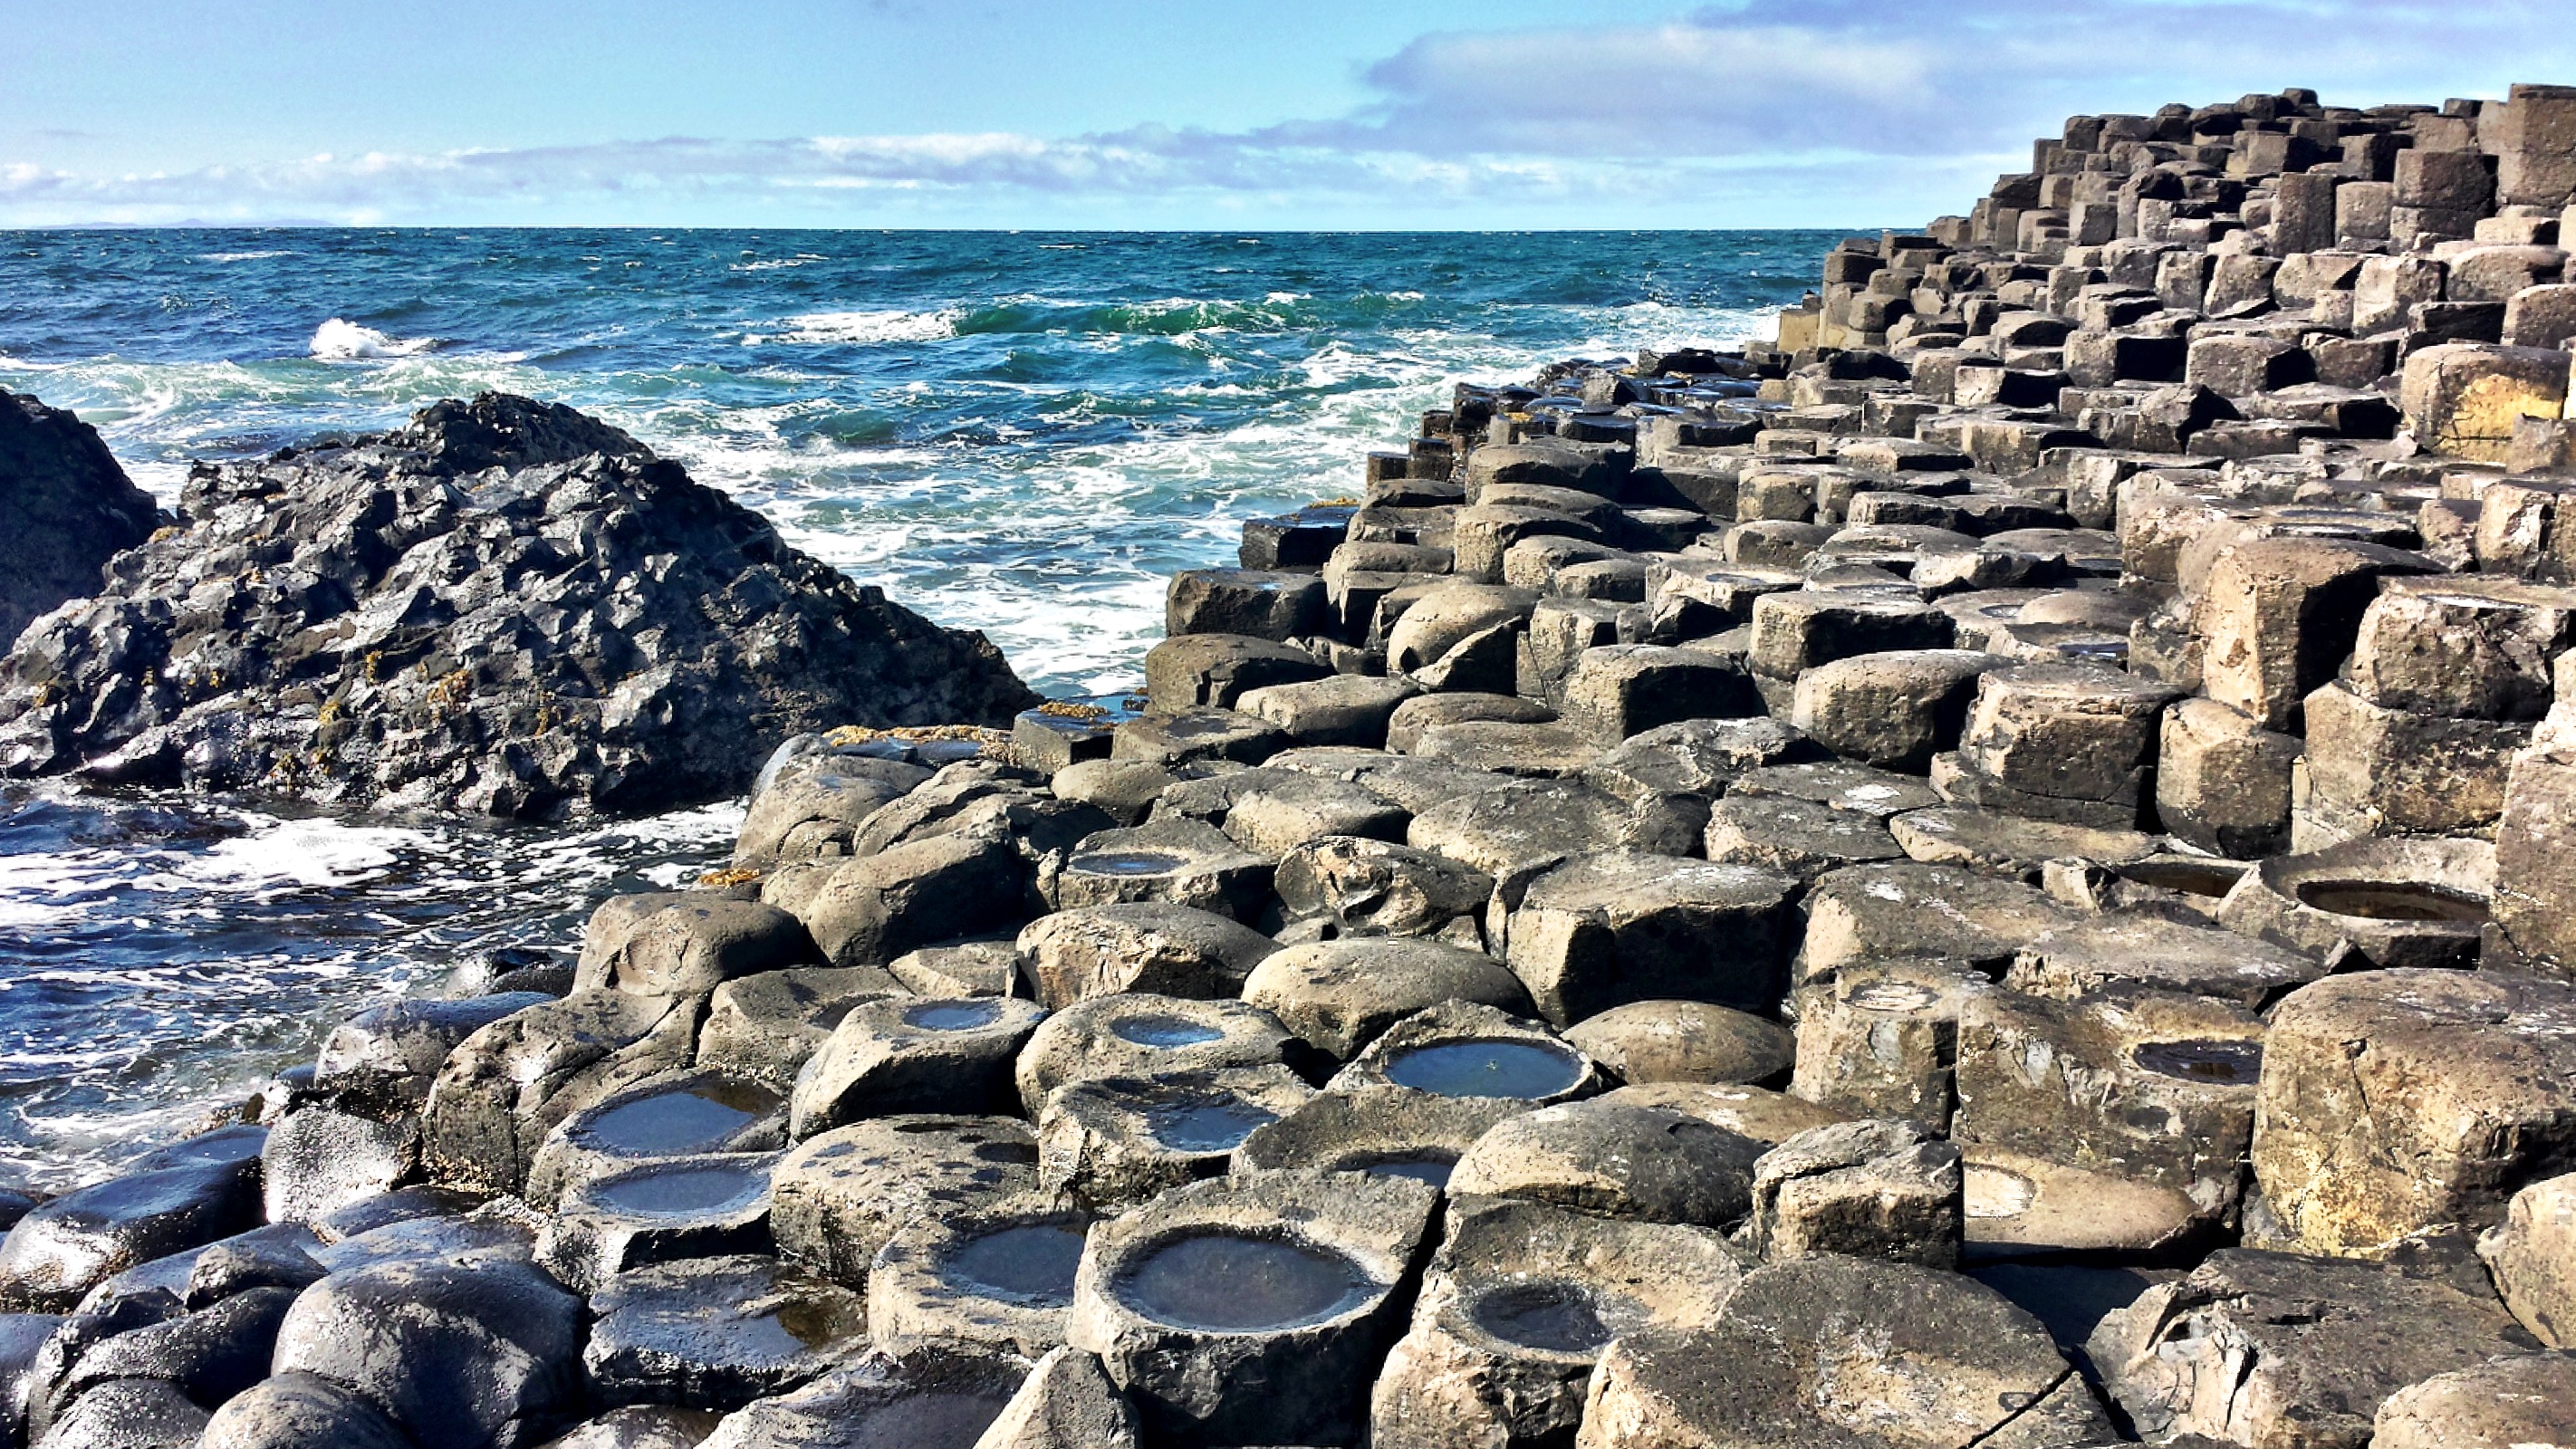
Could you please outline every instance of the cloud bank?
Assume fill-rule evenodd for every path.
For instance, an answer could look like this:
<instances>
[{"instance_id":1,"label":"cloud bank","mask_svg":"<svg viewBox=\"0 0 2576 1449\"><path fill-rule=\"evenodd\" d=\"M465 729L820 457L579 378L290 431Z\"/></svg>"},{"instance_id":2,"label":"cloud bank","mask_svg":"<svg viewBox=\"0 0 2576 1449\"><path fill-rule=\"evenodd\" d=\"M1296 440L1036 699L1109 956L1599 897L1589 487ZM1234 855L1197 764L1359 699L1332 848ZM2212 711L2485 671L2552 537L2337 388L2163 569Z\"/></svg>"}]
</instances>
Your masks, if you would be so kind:
<instances>
[{"instance_id":1,"label":"cloud bank","mask_svg":"<svg viewBox=\"0 0 2576 1449\"><path fill-rule=\"evenodd\" d=\"M1928 9L1915 0L1737 0L1652 24L1424 34L1364 72L1370 102L1355 112L1227 132L1147 122L1121 131L1051 138L1015 133L652 139L586 145L321 155L148 173L95 174L24 159L0 165L0 222L322 219L367 222L530 219L658 222L740 212L745 220L930 221L1007 215L1166 218L1177 208L1284 221L1318 212L1404 224L1454 215L1526 215L1533 226L1586 221L1772 224L1862 216L1914 220L1916 208L1964 206L1970 189L2072 110L2121 110L2307 84L2345 105L2499 92L2509 80L2576 79L2576 48L2558 0L2428 4L2407 0L1996 0Z\"/></svg>"}]
</instances>

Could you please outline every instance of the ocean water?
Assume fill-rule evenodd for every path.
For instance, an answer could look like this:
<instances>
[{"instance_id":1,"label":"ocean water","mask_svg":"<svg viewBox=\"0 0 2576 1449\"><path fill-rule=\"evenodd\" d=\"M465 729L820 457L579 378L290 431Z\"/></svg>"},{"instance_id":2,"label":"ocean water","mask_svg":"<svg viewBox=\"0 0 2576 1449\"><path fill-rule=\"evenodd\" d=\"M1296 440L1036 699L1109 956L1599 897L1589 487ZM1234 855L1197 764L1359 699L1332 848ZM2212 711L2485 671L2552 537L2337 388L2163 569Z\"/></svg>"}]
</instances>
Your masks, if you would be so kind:
<instances>
[{"instance_id":1,"label":"ocean water","mask_svg":"<svg viewBox=\"0 0 2576 1449\"><path fill-rule=\"evenodd\" d=\"M798 232L178 230L0 234L0 386L79 411L142 486L173 499L192 460L248 457L325 432L386 428L429 401L499 387L601 414L774 520L795 543L944 624L982 628L1042 692L1068 695L1128 687L1160 629L1163 582L1174 570L1231 562L1242 518L1358 491L1362 453L1396 444L1456 380L1517 381L1547 361L1752 336L1805 289L1832 234L1807 232L1280 235ZM686 880L724 854L738 806L610 825L501 830L469 821L329 818L252 802L87 793L51 785L0 787L0 1179L53 1187L96 1177L313 1050L329 1023L387 995L431 989L460 963L493 946L564 947L600 894Z\"/></svg>"}]
</instances>

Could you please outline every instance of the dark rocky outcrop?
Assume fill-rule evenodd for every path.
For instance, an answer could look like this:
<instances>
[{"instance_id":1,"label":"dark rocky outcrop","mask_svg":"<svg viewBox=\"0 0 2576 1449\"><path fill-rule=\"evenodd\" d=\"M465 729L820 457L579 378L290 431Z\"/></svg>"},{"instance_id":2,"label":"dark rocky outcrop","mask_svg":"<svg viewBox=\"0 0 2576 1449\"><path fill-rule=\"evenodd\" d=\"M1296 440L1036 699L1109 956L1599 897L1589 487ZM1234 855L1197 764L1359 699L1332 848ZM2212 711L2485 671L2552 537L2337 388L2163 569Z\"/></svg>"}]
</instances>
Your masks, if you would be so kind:
<instances>
[{"instance_id":1,"label":"dark rocky outcrop","mask_svg":"<svg viewBox=\"0 0 2576 1449\"><path fill-rule=\"evenodd\" d=\"M128 479L94 431L68 411L49 407L33 397L0 391L0 536L8 539L9 566L0 572L0 641L14 639L32 620L69 600L95 594L101 586L101 569L116 553L143 543L159 521L152 499Z\"/></svg>"},{"instance_id":2,"label":"dark rocky outcrop","mask_svg":"<svg viewBox=\"0 0 2576 1449\"><path fill-rule=\"evenodd\" d=\"M243 789L377 808L440 807L519 817L649 810L721 797L749 784L768 748L800 730L1002 722L1035 700L981 635L943 630L787 545L767 522L615 429L563 407L489 394L432 406L392 433L193 471L181 502L184 526L118 558L102 594L34 632L0 668L0 771Z\"/></svg>"}]
</instances>

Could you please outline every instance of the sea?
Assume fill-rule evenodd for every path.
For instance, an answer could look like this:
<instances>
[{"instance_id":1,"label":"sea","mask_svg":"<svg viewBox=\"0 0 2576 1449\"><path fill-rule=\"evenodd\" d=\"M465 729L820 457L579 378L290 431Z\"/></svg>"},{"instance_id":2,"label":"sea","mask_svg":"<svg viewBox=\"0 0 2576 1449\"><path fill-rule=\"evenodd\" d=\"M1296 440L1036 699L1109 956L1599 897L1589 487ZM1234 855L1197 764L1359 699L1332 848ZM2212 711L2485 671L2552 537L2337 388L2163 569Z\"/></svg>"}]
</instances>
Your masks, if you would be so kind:
<instances>
[{"instance_id":1,"label":"sea","mask_svg":"<svg viewBox=\"0 0 2576 1449\"><path fill-rule=\"evenodd\" d=\"M0 233L0 387L77 411L140 485L172 504L193 461L248 458L322 434L388 428L429 402L499 388L592 411L769 517L793 543L942 624L982 629L1040 692L1070 696L1131 687L1160 631L1165 580L1176 570L1231 564L1242 519L1360 491L1364 452L1398 444L1457 381L1518 381L1550 361L1749 338L1805 291L1834 232L1316 234L790 231L173 229ZM0 1183L53 1191L104 1177L313 1055L331 1024L384 999L440 990L458 970L495 948L567 949L601 896L686 882L726 855L741 801L640 820L502 827L478 820L338 816L258 801L40 784L0 783Z\"/></svg>"}]
</instances>

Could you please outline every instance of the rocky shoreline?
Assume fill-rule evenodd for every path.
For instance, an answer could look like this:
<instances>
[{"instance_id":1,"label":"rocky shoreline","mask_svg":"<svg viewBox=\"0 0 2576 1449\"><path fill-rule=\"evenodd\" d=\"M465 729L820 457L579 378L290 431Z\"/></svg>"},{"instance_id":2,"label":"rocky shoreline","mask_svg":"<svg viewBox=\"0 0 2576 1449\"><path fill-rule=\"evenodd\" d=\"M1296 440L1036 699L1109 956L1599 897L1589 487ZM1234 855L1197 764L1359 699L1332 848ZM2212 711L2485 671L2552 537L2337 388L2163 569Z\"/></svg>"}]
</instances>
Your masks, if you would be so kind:
<instances>
[{"instance_id":1,"label":"rocky shoreline","mask_svg":"<svg viewBox=\"0 0 2576 1449\"><path fill-rule=\"evenodd\" d=\"M1454 1446L2498 1446L2576 1437L2576 585L2576 421L2570 421L2576 90L2516 86L2510 101L2344 111L2303 92L2072 122L1966 216L1840 246L1775 342L1562 364L1519 388L1463 386L1345 500L1245 524L1240 568L1180 575L1139 694L1033 704L993 655L834 578L610 428L517 398L440 405L405 430L198 476L177 525L106 558L108 591L39 619L0 670L4 766L528 815L753 793L729 871L597 909L577 961L497 960L453 994L363 1012L226 1125L20 1214L0 1247L0 1438L48 1446Z\"/></svg>"}]
</instances>

